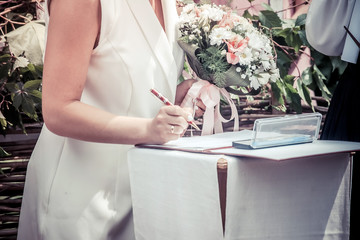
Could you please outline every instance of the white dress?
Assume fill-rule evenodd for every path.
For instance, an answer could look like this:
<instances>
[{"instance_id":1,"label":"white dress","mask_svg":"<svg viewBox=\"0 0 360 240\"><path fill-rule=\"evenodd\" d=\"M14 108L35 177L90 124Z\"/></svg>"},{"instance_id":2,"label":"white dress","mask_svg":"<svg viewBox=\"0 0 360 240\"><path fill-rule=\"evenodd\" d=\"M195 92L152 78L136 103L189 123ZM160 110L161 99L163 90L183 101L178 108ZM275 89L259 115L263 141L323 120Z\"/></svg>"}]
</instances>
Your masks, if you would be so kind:
<instances>
[{"instance_id":1,"label":"white dress","mask_svg":"<svg viewBox=\"0 0 360 240\"><path fill-rule=\"evenodd\" d=\"M134 238L130 189L127 162L127 150L132 146L128 145L93 143L82 141L55 135L44 126L30 160L28 167L19 224L18 239L35 240L49 239L54 240L78 240L119 239L130 240ZM170 0L162 1L166 34L163 30L148 0L101 0L102 21L99 43L92 54L85 87L81 100L86 103L119 115L127 116L154 117L162 105L160 101L150 94L149 89L155 87L170 99L174 100L177 79L183 65L183 53L176 41L177 37L176 24L177 17L175 1Z\"/></svg>"}]
</instances>

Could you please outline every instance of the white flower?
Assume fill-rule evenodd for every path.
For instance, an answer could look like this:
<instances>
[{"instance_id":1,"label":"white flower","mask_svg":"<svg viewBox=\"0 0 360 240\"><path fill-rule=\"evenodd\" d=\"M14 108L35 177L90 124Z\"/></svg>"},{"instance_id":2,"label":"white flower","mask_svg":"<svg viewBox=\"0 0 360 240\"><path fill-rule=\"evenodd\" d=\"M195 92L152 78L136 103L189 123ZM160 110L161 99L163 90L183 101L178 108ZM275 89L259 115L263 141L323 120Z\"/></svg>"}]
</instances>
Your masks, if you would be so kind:
<instances>
[{"instance_id":1,"label":"white flower","mask_svg":"<svg viewBox=\"0 0 360 240\"><path fill-rule=\"evenodd\" d=\"M210 40L210 44L213 45L219 45L224 42L223 41L223 40L227 40L231 39L234 34L234 33L227 28L214 28L211 32L209 36Z\"/></svg>"},{"instance_id":2,"label":"white flower","mask_svg":"<svg viewBox=\"0 0 360 240\"><path fill-rule=\"evenodd\" d=\"M271 40L266 35L259 32L257 28L253 26L252 22L245 18L238 16L234 13L227 13L219 6L212 4L196 4L192 3L185 6L180 16L180 39L199 48L203 48L201 42L208 41L203 46L219 46L219 50L227 64L229 59L234 62L235 72L238 73L238 78L249 80L251 88L257 89L271 81L276 82L280 77L279 70L276 65L273 54L273 48ZM208 58L208 64L213 64L211 58ZM238 35L242 38L234 37ZM227 45L226 49L222 48Z\"/></svg>"},{"instance_id":3,"label":"white flower","mask_svg":"<svg viewBox=\"0 0 360 240\"><path fill-rule=\"evenodd\" d=\"M256 77L252 76L248 79L250 80L250 86L256 90L261 86L259 82Z\"/></svg>"},{"instance_id":4,"label":"white flower","mask_svg":"<svg viewBox=\"0 0 360 240\"><path fill-rule=\"evenodd\" d=\"M247 47L248 48L245 48L243 52L242 52L238 55L239 57L239 63L242 65L249 65L253 59L252 56L253 58L252 54L251 49Z\"/></svg>"},{"instance_id":5,"label":"white flower","mask_svg":"<svg viewBox=\"0 0 360 240\"><path fill-rule=\"evenodd\" d=\"M179 24L180 22L181 26L185 26L187 24L191 25L196 22L197 18L195 12L192 12L188 13L182 12L179 18Z\"/></svg>"},{"instance_id":6,"label":"white flower","mask_svg":"<svg viewBox=\"0 0 360 240\"><path fill-rule=\"evenodd\" d=\"M195 3L192 3L188 4L184 6L182 11L183 13L187 13L192 12L195 7L196 4Z\"/></svg>"},{"instance_id":7,"label":"white flower","mask_svg":"<svg viewBox=\"0 0 360 240\"><path fill-rule=\"evenodd\" d=\"M271 66L271 70L273 70L277 69L278 71L278 69L274 60L272 58L270 61Z\"/></svg>"},{"instance_id":8,"label":"white flower","mask_svg":"<svg viewBox=\"0 0 360 240\"><path fill-rule=\"evenodd\" d=\"M247 36L249 37L249 41L248 43L249 47L259 51L264 47L264 43L260 37L258 33L257 35L254 31L253 33L249 33Z\"/></svg>"},{"instance_id":9,"label":"white flower","mask_svg":"<svg viewBox=\"0 0 360 240\"><path fill-rule=\"evenodd\" d=\"M272 48L270 44L270 43L266 44L265 43L264 50L265 52L270 53L272 52Z\"/></svg>"},{"instance_id":10,"label":"white flower","mask_svg":"<svg viewBox=\"0 0 360 240\"><path fill-rule=\"evenodd\" d=\"M270 75L271 73L270 77L270 81L275 82L276 82L280 77L279 69L278 68L270 70Z\"/></svg>"},{"instance_id":11,"label":"white flower","mask_svg":"<svg viewBox=\"0 0 360 240\"><path fill-rule=\"evenodd\" d=\"M270 61L272 58L272 56L265 52L261 52L259 55L259 59L262 61Z\"/></svg>"},{"instance_id":12,"label":"white flower","mask_svg":"<svg viewBox=\"0 0 360 240\"><path fill-rule=\"evenodd\" d=\"M208 4L204 4L206 5L203 5L202 10L200 14L200 17L204 17L209 19L213 21L220 21L225 13L225 12L217 7L212 7L212 6Z\"/></svg>"},{"instance_id":13,"label":"white flower","mask_svg":"<svg viewBox=\"0 0 360 240\"><path fill-rule=\"evenodd\" d=\"M262 67L263 65L264 70L269 70L271 67L270 61L261 61Z\"/></svg>"},{"instance_id":14,"label":"white flower","mask_svg":"<svg viewBox=\"0 0 360 240\"><path fill-rule=\"evenodd\" d=\"M17 57L13 67L13 69L15 69L19 67L26 67L29 63L28 59L24 57Z\"/></svg>"},{"instance_id":15,"label":"white flower","mask_svg":"<svg viewBox=\"0 0 360 240\"><path fill-rule=\"evenodd\" d=\"M262 72L264 73L259 73L258 76L258 80L261 85L263 85L267 84L270 78L270 74L266 72Z\"/></svg>"},{"instance_id":16,"label":"white flower","mask_svg":"<svg viewBox=\"0 0 360 240\"><path fill-rule=\"evenodd\" d=\"M234 22L234 26L237 31L247 32L251 32L255 31L255 29L252 24L250 24L248 20L246 18L242 17L240 17L239 20L240 21Z\"/></svg>"},{"instance_id":17,"label":"white flower","mask_svg":"<svg viewBox=\"0 0 360 240\"><path fill-rule=\"evenodd\" d=\"M192 33L190 36L189 34L189 40L191 41L195 39L195 37Z\"/></svg>"}]
</instances>

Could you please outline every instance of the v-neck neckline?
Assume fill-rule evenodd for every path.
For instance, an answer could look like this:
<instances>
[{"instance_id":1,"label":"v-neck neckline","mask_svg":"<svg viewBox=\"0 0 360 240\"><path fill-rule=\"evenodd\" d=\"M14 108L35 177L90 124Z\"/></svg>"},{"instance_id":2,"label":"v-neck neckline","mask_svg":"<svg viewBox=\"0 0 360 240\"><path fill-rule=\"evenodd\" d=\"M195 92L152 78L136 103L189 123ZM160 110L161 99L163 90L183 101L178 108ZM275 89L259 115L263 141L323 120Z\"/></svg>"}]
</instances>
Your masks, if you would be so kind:
<instances>
[{"instance_id":1,"label":"v-neck neckline","mask_svg":"<svg viewBox=\"0 0 360 240\"><path fill-rule=\"evenodd\" d=\"M171 10L177 11L175 9L171 9L171 3L167 0L162 2L163 11L166 33L161 25L153 9L149 0L125 0L129 6L131 11L135 18L148 43L157 59L168 81L169 89L172 94L168 96L171 101L175 98L175 88L176 80L178 72L177 62L175 59L176 45L176 39L175 23L172 18ZM169 24L171 27L174 23L174 29L171 28L167 29Z\"/></svg>"},{"instance_id":2,"label":"v-neck neckline","mask_svg":"<svg viewBox=\"0 0 360 240\"><path fill-rule=\"evenodd\" d=\"M162 1L161 0L158 2L155 0L154 0L155 4L155 6L153 6L153 4L149 2L150 5L153 10L154 13L160 25L166 34L166 28L165 17L163 7ZM161 9L159 11L158 8L157 9L156 6L160 6ZM162 21L161 21L159 17L161 17ZM159 5L156 4L159 3Z\"/></svg>"}]
</instances>

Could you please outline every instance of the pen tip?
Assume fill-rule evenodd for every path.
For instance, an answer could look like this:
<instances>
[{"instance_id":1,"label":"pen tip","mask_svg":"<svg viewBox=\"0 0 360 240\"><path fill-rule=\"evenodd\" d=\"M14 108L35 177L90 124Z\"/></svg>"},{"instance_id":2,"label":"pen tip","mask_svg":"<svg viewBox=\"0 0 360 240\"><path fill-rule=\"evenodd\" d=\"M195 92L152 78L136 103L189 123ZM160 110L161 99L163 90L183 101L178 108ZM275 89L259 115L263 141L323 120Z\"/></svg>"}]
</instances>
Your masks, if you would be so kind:
<instances>
[{"instance_id":1,"label":"pen tip","mask_svg":"<svg viewBox=\"0 0 360 240\"><path fill-rule=\"evenodd\" d=\"M194 123L190 125L195 128L195 129L200 131L201 129Z\"/></svg>"}]
</instances>

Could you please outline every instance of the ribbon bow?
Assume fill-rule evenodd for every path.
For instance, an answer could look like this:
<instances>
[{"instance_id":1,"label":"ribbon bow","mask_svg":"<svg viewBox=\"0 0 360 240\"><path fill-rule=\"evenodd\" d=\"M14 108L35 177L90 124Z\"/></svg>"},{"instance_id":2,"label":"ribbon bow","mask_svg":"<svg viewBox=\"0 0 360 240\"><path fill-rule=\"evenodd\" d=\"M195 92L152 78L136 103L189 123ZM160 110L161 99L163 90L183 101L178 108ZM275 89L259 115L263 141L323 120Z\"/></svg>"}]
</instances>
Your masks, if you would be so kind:
<instances>
[{"instance_id":1,"label":"ribbon bow","mask_svg":"<svg viewBox=\"0 0 360 240\"><path fill-rule=\"evenodd\" d=\"M187 107L194 108L196 103L197 99L201 99L206 107L205 112L203 116L203 122L202 131L201 135L209 135L215 133L222 133L223 131L222 122L228 122L234 119L234 126L233 131L239 131L239 121L237 109L235 105L228 92L223 88L219 88L213 84L207 81L197 78L197 82L194 83L187 93L181 105L183 107ZM220 112L220 97L223 96L229 104L231 108L231 116L228 120L223 117Z\"/></svg>"}]
</instances>

